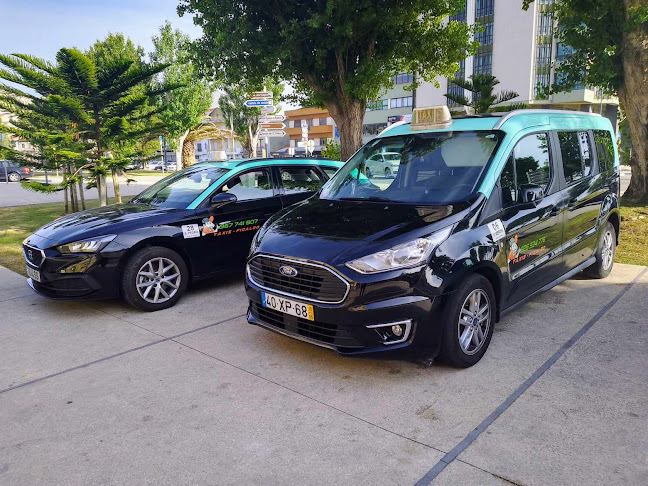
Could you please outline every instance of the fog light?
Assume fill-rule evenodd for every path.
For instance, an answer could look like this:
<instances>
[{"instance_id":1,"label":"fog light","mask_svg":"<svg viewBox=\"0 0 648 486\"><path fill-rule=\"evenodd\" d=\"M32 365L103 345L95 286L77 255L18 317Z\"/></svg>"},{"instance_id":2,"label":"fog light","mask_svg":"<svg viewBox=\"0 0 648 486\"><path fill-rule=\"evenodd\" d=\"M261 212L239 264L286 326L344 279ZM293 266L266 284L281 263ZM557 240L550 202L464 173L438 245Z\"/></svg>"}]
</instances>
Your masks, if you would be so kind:
<instances>
[{"instance_id":1,"label":"fog light","mask_svg":"<svg viewBox=\"0 0 648 486\"><path fill-rule=\"evenodd\" d=\"M407 319L400 321L369 325L365 326L369 329L373 329L380 337L382 344L387 345L402 343L408 340L412 331L412 319Z\"/></svg>"},{"instance_id":2,"label":"fog light","mask_svg":"<svg viewBox=\"0 0 648 486\"><path fill-rule=\"evenodd\" d=\"M393 325L391 328L392 332L394 335L394 336L398 337L402 336L403 332L403 330L401 326L399 325Z\"/></svg>"},{"instance_id":3,"label":"fog light","mask_svg":"<svg viewBox=\"0 0 648 486\"><path fill-rule=\"evenodd\" d=\"M65 267L59 269L59 273L69 274L70 273L83 273L90 269L90 268L97 260L96 255L91 255L93 256L86 257L79 261L75 263Z\"/></svg>"}]
</instances>

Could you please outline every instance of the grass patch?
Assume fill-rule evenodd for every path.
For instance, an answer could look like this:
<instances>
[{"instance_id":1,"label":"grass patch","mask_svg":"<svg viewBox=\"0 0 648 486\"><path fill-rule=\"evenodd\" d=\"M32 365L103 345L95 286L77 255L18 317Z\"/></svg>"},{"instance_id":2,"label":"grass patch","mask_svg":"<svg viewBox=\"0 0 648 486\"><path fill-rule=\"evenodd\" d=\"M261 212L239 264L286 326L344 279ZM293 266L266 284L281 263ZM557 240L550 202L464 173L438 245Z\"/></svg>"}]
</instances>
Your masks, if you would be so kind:
<instances>
[{"instance_id":1,"label":"grass patch","mask_svg":"<svg viewBox=\"0 0 648 486\"><path fill-rule=\"evenodd\" d=\"M2 223L0 227L0 265L21 274L25 275L25 264L22 252L22 241L40 227L51 221L64 215L64 207L62 203L54 203L0 208L0 219ZM87 200L86 205L88 209L100 206L98 200ZM116 200L112 199L108 202L114 203ZM130 200L129 197L122 200Z\"/></svg>"},{"instance_id":2,"label":"grass patch","mask_svg":"<svg viewBox=\"0 0 648 486\"><path fill-rule=\"evenodd\" d=\"M132 170L126 170L125 175L129 177L154 176L160 177L163 175L161 170L153 170L137 169ZM169 175L172 171L165 170L164 174L165 176Z\"/></svg>"},{"instance_id":3,"label":"grass patch","mask_svg":"<svg viewBox=\"0 0 648 486\"><path fill-rule=\"evenodd\" d=\"M615 261L622 263L641 265L648 266L648 206L642 205L631 205L625 206L622 201L621 214L622 218L619 238L620 244L617 249Z\"/></svg>"}]
</instances>

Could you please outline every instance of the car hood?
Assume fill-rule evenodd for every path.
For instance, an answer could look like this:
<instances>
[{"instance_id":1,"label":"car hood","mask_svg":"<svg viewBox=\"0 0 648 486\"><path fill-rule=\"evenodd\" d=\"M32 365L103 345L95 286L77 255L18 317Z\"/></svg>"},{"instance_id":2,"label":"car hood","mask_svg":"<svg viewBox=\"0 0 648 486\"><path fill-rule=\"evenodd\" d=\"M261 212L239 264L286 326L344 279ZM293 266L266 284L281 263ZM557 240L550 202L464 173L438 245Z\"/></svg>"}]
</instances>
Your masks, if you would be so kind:
<instances>
[{"instance_id":1,"label":"car hood","mask_svg":"<svg viewBox=\"0 0 648 486\"><path fill-rule=\"evenodd\" d=\"M116 234L145 226L163 224L178 217L178 213L182 213L188 210L183 210L153 206L142 204L117 204L84 211L65 216L45 225L34 232L35 235L48 241L49 245L55 245L106 234Z\"/></svg>"},{"instance_id":2,"label":"car hood","mask_svg":"<svg viewBox=\"0 0 648 486\"><path fill-rule=\"evenodd\" d=\"M347 258L358 250L365 254L431 233L462 219L470 208L470 203L466 202L451 205L423 206L362 201L336 201L319 199L315 196L299 204L293 206L263 230L257 251L327 262L332 265L340 258Z\"/></svg>"}]
</instances>

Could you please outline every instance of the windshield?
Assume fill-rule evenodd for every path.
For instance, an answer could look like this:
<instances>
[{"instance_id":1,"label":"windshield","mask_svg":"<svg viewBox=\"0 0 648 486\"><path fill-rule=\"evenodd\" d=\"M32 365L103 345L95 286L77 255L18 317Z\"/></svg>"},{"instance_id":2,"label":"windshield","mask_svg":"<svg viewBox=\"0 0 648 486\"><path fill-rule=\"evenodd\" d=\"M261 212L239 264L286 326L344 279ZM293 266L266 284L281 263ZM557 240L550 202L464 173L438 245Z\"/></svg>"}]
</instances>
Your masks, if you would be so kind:
<instances>
[{"instance_id":1,"label":"windshield","mask_svg":"<svg viewBox=\"0 0 648 486\"><path fill-rule=\"evenodd\" d=\"M213 166L194 166L181 171L163 179L148 188L130 201L134 203L147 204L156 206L173 208L184 209L197 197L214 182L229 171L229 169Z\"/></svg>"},{"instance_id":2,"label":"windshield","mask_svg":"<svg viewBox=\"0 0 648 486\"><path fill-rule=\"evenodd\" d=\"M324 187L320 197L329 200L360 200L429 205L445 204L464 200L474 192L483 172L494 156L503 135L496 131L456 131L452 132L435 132L380 138L370 142L349 160Z\"/></svg>"}]
</instances>

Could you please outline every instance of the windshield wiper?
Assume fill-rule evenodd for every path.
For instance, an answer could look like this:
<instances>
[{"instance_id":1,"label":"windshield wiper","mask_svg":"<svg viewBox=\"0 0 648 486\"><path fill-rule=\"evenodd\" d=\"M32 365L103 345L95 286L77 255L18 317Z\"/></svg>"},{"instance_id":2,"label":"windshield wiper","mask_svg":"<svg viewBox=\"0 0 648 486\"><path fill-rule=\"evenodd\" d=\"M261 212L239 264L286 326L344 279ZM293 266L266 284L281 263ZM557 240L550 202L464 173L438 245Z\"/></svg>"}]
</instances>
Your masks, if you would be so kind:
<instances>
[{"instance_id":1,"label":"windshield wiper","mask_svg":"<svg viewBox=\"0 0 648 486\"><path fill-rule=\"evenodd\" d=\"M393 202L391 199L383 197L375 196L369 196L367 197L342 197L338 199L340 200L353 201L366 201L387 202Z\"/></svg>"}]
</instances>

